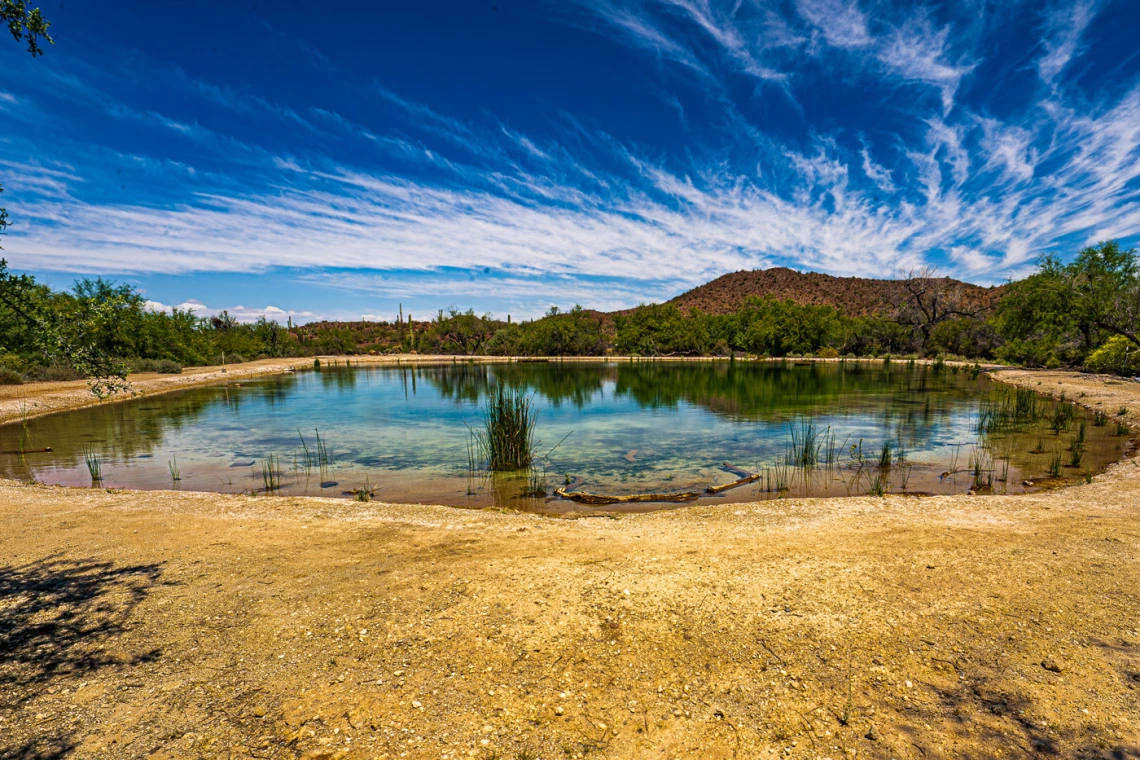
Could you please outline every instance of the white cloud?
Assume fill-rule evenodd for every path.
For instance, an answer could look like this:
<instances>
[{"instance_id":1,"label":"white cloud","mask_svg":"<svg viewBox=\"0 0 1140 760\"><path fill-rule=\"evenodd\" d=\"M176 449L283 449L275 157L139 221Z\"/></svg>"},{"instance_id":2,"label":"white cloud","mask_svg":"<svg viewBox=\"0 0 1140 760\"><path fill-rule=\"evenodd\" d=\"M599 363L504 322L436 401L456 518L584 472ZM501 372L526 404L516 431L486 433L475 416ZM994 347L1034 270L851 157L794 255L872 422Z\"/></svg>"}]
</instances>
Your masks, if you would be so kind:
<instances>
[{"instance_id":1,"label":"white cloud","mask_svg":"<svg viewBox=\"0 0 1140 760\"><path fill-rule=\"evenodd\" d=\"M1045 26L1044 53L1038 61L1038 74L1044 82L1051 84L1066 67L1077 52L1081 37L1098 10L1098 3L1094 0L1077 0L1070 3L1063 3L1046 14Z\"/></svg>"},{"instance_id":2,"label":"white cloud","mask_svg":"<svg viewBox=\"0 0 1140 760\"><path fill-rule=\"evenodd\" d=\"M887 192L894 192L896 188L892 179L890 170L874 161L871 157L867 148L865 147L861 150L862 162L862 167L865 175L870 179L881 189Z\"/></svg>"},{"instance_id":3,"label":"white cloud","mask_svg":"<svg viewBox=\"0 0 1140 760\"><path fill-rule=\"evenodd\" d=\"M890 71L904 80L923 82L940 90L944 114L948 114L954 105L954 97L962 78L972 70L975 66L952 63L947 60L948 27L935 31L924 17L909 20L890 34L887 41L877 54L878 59Z\"/></svg>"},{"instance_id":4,"label":"white cloud","mask_svg":"<svg viewBox=\"0 0 1140 760\"><path fill-rule=\"evenodd\" d=\"M157 129L180 143L192 138L211 175L172 161L148 170L168 173L169 194L137 200L94 198L111 161L42 165L25 160L4 162L8 207L20 224L4 242L13 264L36 270L101 273L253 272L288 266L332 286L453 301L498 298L517 314L552 301L612 309L667 296L728 271L783 264L841 274L877 275L934 262L962 275L992 279L1023 270L1026 261L1059 241L1135 236L1140 224L1136 186L1140 173L1140 89L1112 102L1071 107L1061 91L1004 120L955 107L957 93L977 57L957 49L952 26L936 27L923 15L889 20L865 14L855 2L801 0L787 17L751 4L677 0L654 4L595 1L589 17L629 43L686 66L714 91L734 147L759 157L736 162L694 143L691 155L656 160L567 115L565 131L539 139L491 119L491 126L464 123L376 86L369 91L419 131L380 133L327 110L298 112L197 84L198 96L238 114L247 112L355 146L338 161L297 141L281 152L241 141L191 122L125 106L79 80L64 83L68 94L124 122ZM746 119L718 89L730 71L793 88L796 81L779 67L807 49L817 56L816 64L878 77L885 90L904 81L928 85L940 98L911 98L899 120L905 127L890 135L810 134L792 150ZM275 307L236 307L229 312L251 320L260 315L312 316ZM322 273L329 268L404 273L397 277ZM189 301L179 307L210 315L219 310ZM421 171L384 170L388 158ZM486 270L493 276L470 278L464 273Z\"/></svg>"},{"instance_id":5,"label":"white cloud","mask_svg":"<svg viewBox=\"0 0 1140 760\"><path fill-rule=\"evenodd\" d=\"M177 305L167 305L157 301L145 300L144 307L151 311L171 313L175 310L193 313L196 317L205 317L218 316L224 311L241 323L252 323L263 317L269 320L283 323L290 318L298 324L316 320L320 318L317 314L307 311L286 310L270 305L263 308L251 308L240 305L225 308L212 308L195 299L191 299Z\"/></svg>"},{"instance_id":6,"label":"white cloud","mask_svg":"<svg viewBox=\"0 0 1140 760\"><path fill-rule=\"evenodd\" d=\"M842 2L842 0L798 0L796 7L801 16L819 29L828 44L837 47L851 49L863 48L872 44L873 39L869 31L867 17L860 9L857 2Z\"/></svg>"}]
</instances>

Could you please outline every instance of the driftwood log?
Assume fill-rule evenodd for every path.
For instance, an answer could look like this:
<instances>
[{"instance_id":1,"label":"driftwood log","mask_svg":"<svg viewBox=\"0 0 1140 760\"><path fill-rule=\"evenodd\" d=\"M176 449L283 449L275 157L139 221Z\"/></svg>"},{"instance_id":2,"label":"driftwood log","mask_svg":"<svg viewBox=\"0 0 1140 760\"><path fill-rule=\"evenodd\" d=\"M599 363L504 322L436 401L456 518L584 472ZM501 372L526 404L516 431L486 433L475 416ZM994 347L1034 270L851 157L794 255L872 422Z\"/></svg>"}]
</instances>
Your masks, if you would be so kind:
<instances>
[{"instance_id":1,"label":"driftwood log","mask_svg":"<svg viewBox=\"0 0 1140 760\"><path fill-rule=\"evenodd\" d=\"M760 473L750 473L727 462L722 464L723 469L733 473L739 475L739 479L730 483L718 486L711 486L707 488L706 492L710 494L716 494L748 484L755 482L762 477Z\"/></svg>"},{"instance_id":2,"label":"driftwood log","mask_svg":"<svg viewBox=\"0 0 1140 760\"><path fill-rule=\"evenodd\" d=\"M16 450L2 452L3 454L18 455L38 453L47 453L53 451L52 447L43 447L45 448L29 449L20 451Z\"/></svg>"},{"instance_id":3,"label":"driftwood log","mask_svg":"<svg viewBox=\"0 0 1140 760\"><path fill-rule=\"evenodd\" d=\"M660 493L621 495L596 494L587 492L569 491L575 484L568 486L562 486L554 492L562 498L585 504L600 505L619 503L652 502L685 502L699 498L700 493L692 492Z\"/></svg>"}]
</instances>

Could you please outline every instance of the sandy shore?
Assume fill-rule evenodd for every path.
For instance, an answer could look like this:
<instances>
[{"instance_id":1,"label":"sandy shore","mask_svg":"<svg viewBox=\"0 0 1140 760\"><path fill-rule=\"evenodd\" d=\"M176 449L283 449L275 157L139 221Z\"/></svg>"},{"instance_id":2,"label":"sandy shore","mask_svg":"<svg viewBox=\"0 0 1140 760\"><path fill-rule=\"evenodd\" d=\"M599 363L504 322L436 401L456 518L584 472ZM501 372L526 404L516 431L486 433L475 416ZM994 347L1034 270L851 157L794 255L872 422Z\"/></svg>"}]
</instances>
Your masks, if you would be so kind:
<instances>
[{"instance_id":1,"label":"sandy shore","mask_svg":"<svg viewBox=\"0 0 1140 760\"><path fill-rule=\"evenodd\" d=\"M334 500L0 485L0 756L148 757L671 758L813 757L817 758L1140 757L1140 462L1128 459L1087 485L1021 496L799 500L695 508L610 519L554 520L526 515ZM1057 393L1134 421L1140 413L1140 385L1065 373L1009 371L1001 379Z\"/></svg>"}]
</instances>

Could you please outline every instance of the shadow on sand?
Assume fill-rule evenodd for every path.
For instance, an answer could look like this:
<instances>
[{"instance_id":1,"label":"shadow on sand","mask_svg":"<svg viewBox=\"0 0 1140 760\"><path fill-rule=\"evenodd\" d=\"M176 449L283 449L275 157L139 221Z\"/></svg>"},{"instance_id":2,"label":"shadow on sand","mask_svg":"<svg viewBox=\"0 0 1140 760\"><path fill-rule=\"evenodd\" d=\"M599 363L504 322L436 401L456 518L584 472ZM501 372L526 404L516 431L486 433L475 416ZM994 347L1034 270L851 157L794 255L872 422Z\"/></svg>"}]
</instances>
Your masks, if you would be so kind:
<instances>
[{"instance_id":1,"label":"shadow on sand","mask_svg":"<svg viewBox=\"0 0 1140 760\"><path fill-rule=\"evenodd\" d=\"M80 561L53 556L27 564L0 567L0 710L30 727L33 720L18 720L21 713L51 688L108 668L118 668L156 659L160 653L156 650L130 655L105 648L113 639L129 629L128 622L134 609L144 600L161 575L161 565L118 565L104 561ZM61 725L62 720L58 716L31 729L37 731L33 739L8 730L0 741L0 757L25 759L63 757L75 746L69 727Z\"/></svg>"}]
</instances>

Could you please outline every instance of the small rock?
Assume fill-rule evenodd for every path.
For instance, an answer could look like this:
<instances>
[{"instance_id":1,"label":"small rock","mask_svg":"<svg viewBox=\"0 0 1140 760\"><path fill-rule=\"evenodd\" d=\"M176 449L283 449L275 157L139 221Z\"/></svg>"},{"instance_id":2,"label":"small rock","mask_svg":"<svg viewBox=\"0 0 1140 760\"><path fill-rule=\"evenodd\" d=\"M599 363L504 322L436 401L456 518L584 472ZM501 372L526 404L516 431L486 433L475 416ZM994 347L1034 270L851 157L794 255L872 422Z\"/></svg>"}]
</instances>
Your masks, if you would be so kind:
<instances>
[{"instance_id":1,"label":"small rock","mask_svg":"<svg viewBox=\"0 0 1140 760\"><path fill-rule=\"evenodd\" d=\"M564 709L560 706L555 708L555 714L561 716L564 714Z\"/></svg>"},{"instance_id":2,"label":"small rock","mask_svg":"<svg viewBox=\"0 0 1140 760\"><path fill-rule=\"evenodd\" d=\"M254 716L260 718L265 717L267 712L264 706L257 706L253 711Z\"/></svg>"},{"instance_id":3,"label":"small rock","mask_svg":"<svg viewBox=\"0 0 1140 760\"><path fill-rule=\"evenodd\" d=\"M1046 670L1058 674L1062 672L1062 666L1057 661L1052 658L1046 658L1041 662L1041 666Z\"/></svg>"},{"instance_id":4,"label":"small rock","mask_svg":"<svg viewBox=\"0 0 1140 760\"><path fill-rule=\"evenodd\" d=\"M422 707L422 703L414 699L411 703L412 707L416 709L420 709Z\"/></svg>"},{"instance_id":5,"label":"small rock","mask_svg":"<svg viewBox=\"0 0 1140 760\"><path fill-rule=\"evenodd\" d=\"M871 741L878 741L878 736L873 726L871 726L865 735L865 738Z\"/></svg>"}]
</instances>

